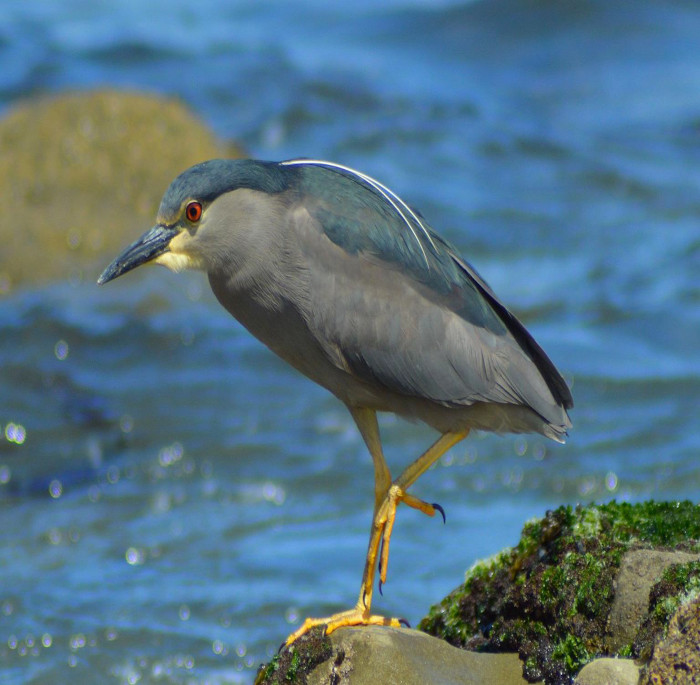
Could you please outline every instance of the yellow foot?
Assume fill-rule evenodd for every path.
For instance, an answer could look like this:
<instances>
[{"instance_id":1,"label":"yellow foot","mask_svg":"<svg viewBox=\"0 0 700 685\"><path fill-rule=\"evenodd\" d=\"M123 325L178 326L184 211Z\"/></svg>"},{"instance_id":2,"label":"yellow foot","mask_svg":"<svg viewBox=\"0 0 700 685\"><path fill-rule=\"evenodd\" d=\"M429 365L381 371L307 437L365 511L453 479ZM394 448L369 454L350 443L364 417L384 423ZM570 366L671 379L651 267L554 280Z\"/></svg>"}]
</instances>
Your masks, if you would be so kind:
<instances>
[{"instance_id":1,"label":"yellow foot","mask_svg":"<svg viewBox=\"0 0 700 685\"><path fill-rule=\"evenodd\" d=\"M443 508L437 504L430 504L404 491L400 486L393 484L390 488L375 517L374 525L376 530L381 531L381 547L379 563L379 589L381 594L382 586L386 581L390 540L396 516L396 509L401 502L410 507L420 511L427 515L433 517L438 510L445 522L445 514Z\"/></svg>"},{"instance_id":2,"label":"yellow foot","mask_svg":"<svg viewBox=\"0 0 700 685\"><path fill-rule=\"evenodd\" d=\"M287 638L285 644L286 648L314 627L322 625L326 625L325 634L328 635L342 627L364 625L381 625L395 627L408 626L408 622L404 619L393 618L389 618L377 615L370 615L364 610L357 607L350 610L338 613L326 618L307 618L301 626Z\"/></svg>"},{"instance_id":3,"label":"yellow foot","mask_svg":"<svg viewBox=\"0 0 700 685\"><path fill-rule=\"evenodd\" d=\"M434 516L436 511L440 512L444 522L446 522L446 518L444 510L438 503L428 503L405 492L401 501L405 504L424 513L429 516Z\"/></svg>"}]
</instances>

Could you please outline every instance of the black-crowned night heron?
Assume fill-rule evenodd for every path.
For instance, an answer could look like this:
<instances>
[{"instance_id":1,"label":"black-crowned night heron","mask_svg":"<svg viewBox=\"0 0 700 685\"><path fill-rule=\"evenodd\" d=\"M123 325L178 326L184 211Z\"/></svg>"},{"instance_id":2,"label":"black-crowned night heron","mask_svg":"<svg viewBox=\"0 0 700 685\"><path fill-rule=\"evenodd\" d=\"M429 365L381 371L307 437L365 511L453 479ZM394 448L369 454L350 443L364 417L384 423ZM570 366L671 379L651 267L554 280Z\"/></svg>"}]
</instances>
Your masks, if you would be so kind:
<instances>
[{"instance_id":1,"label":"black-crowned night heron","mask_svg":"<svg viewBox=\"0 0 700 685\"><path fill-rule=\"evenodd\" d=\"M358 602L353 609L323 619L309 619L287 639L288 645L315 625L326 624L327 634L341 626L364 624L399 625L399 620L370 614L377 557L381 587L386 580L389 545L397 505L402 502L431 516L441 508L410 495L406 490L440 457L474 428L494 432L536 432L562 443L571 424L566 410L574 406L567 384L539 345L473 268L393 191L365 174L332 162L299 159L279 163L248 160L213 160L191 167L172 182L161 202L156 225L121 253L97 280L103 284L144 263L153 261L176 271L189 268L204 270L219 302L258 339L298 370L331 392L347 406L372 456L375 476L374 514ZM393 481L383 455L376 412L392 412L410 419L420 419L440 433L438 440Z\"/></svg>"}]
</instances>

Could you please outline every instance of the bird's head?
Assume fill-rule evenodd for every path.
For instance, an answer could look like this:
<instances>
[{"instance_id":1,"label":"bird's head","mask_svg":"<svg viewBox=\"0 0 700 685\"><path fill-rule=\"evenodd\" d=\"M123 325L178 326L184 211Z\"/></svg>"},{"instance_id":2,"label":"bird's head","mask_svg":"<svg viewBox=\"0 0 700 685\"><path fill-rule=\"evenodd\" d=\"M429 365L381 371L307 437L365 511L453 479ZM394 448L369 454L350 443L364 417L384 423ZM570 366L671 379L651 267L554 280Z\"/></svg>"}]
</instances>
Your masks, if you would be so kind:
<instances>
[{"instance_id":1,"label":"bird's head","mask_svg":"<svg viewBox=\"0 0 700 685\"><path fill-rule=\"evenodd\" d=\"M218 160L207 161L189 168L172 182L162 199L155 225L124 250L99 276L98 284L106 283L145 263L158 263L174 271L189 269L209 270L221 260L230 258L232 250L246 238L245 233L237 230L254 224L256 216L265 211L267 197L285 190L289 175L275 163L246 160ZM239 190L255 192L238 193Z\"/></svg>"}]
</instances>

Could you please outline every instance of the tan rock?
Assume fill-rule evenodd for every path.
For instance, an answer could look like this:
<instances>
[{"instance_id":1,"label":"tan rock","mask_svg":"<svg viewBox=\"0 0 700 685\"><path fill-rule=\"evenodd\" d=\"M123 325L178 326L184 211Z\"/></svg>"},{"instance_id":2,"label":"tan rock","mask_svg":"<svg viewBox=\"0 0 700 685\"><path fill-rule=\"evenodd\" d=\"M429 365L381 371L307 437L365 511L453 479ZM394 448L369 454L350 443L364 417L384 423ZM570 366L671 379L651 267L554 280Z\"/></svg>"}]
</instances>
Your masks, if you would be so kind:
<instances>
[{"instance_id":1,"label":"tan rock","mask_svg":"<svg viewBox=\"0 0 700 685\"><path fill-rule=\"evenodd\" d=\"M331 658L315 668L308 676L308 685L376 685L382 683L397 685L424 685L428 683L444 685L524 685L527 681L522 678L522 665L517 654L500 654L476 653L458 649L441 640L417 631L384 627L365 627L338 630L330 636L333 652Z\"/></svg>"},{"instance_id":2,"label":"tan rock","mask_svg":"<svg viewBox=\"0 0 700 685\"><path fill-rule=\"evenodd\" d=\"M609 649L614 652L633 641L642 622L648 613L650 589L666 568L674 564L681 564L700 559L700 555L681 552L640 549L627 552L623 557L616 583L616 595L609 619Z\"/></svg>"},{"instance_id":3,"label":"tan rock","mask_svg":"<svg viewBox=\"0 0 700 685\"><path fill-rule=\"evenodd\" d=\"M688 685L700 683L700 596L680 607L670 621L665 639L656 645L642 685Z\"/></svg>"},{"instance_id":4,"label":"tan rock","mask_svg":"<svg viewBox=\"0 0 700 685\"><path fill-rule=\"evenodd\" d=\"M16 285L66 278L76 279L97 277L100 257L111 256L151 225L164 190L179 172L199 161L218 156L241 156L240 150L225 147L180 101L151 95L106 90L62 95L18 104L0 122L0 241L0 296Z\"/></svg>"},{"instance_id":5,"label":"tan rock","mask_svg":"<svg viewBox=\"0 0 700 685\"><path fill-rule=\"evenodd\" d=\"M599 658L590 662L579 672L574 681L575 685L638 685L640 674L640 670L633 660L620 658Z\"/></svg>"}]
</instances>

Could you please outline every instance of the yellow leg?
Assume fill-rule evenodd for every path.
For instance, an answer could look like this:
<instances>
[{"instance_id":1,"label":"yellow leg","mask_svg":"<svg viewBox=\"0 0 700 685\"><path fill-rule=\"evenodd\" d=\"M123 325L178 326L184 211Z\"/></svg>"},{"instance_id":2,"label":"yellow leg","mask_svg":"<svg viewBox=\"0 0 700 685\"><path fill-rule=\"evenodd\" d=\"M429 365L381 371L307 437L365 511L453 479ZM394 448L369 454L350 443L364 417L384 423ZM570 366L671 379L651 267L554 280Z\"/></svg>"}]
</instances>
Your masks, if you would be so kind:
<instances>
[{"instance_id":1,"label":"yellow leg","mask_svg":"<svg viewBox=\"0 0 700 685\"><path fill-rule=\"evenodd\" d=\"M370 613L377 559L380 555L380 585L386 582L390 537L392 532L398 504L402 502L431 516L435 515L436 507L406 493L407 489L439 458L449 449L467 435L468 431L444 434L425 452L417 459L392 483L390 473L383 455L375 411L363 408L354 408L351 412L373 459L375 475L375 500L374 515L358 601L354 608L326 618L307 618L299 629L290 635L286 642L287 647L315 626L326 625L326 635L341 627L357 625L384 625L399 627L402 622L396 618L388 618Z\"/></svg>"},{"instance_id":2,"label":"yellow leg","mask_svg":"<svg viewBox=\"0 0 700 685\"><path fill-rule=\"evenodd\" d=\"M391 485L391 474L384 458L376 415L376 411L365 408L351 408L350 412L360 432L373 460L375 479L375 504L374 511L375 515L385 497Z\"/></svg>"},{"instance_id":3,"label":"yellow leg","mask_svg":"<svg viewBox=\"0 0 700 685\"><path fill-rule=\"evenodd\" d=\"M387 625L395 627L401 626L399 620L370 614L374 575L380 537L371 536L358 601L354 608L325 618L307 618L301 626L288 637L285 644L288 646L315 626L326 625L326 635L341 627L357 625ZM391 474L383 455L378 425L375 411L365 408L349 408L373 460L375 479L375 498L374 513L375 517L391 486Z\"/></svg>"},{"instance_id":4,"label":"yellow leg","mask_svg":"<svg viewBox=\"0 0 700 685\"><path fill-rule=\"evenodd\" d=\"M435 514L435 506L418 499L407 493L407 489L438 459L453 446L466 437L469 430L457 433L445 433L425 452L402 472L390 488L384 501L375 517L373 531L380 535L382 540L381 554L379 563L380 573L380 584L385 584L388 562L390 537L392 533L398 504L402 502L431 516Z\"/></svg>"}]
</instances>

